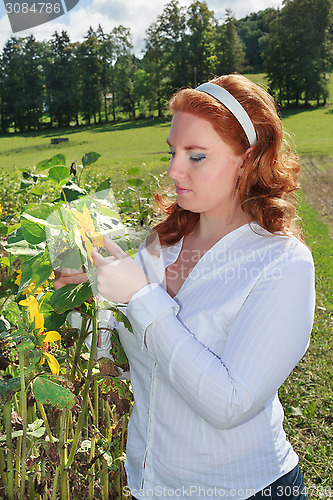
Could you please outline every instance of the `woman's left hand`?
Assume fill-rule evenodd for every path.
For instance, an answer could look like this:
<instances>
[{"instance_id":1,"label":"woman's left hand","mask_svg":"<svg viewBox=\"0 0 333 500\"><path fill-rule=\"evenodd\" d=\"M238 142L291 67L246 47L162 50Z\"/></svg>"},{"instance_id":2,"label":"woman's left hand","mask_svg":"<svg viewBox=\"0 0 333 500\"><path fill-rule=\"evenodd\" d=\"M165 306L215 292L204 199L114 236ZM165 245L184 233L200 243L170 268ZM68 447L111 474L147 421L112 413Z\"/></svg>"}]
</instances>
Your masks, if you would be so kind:
<instances>
[{"instance_id":1,"label":"woman's left hand","mask_svg":"<svg viewBox=\"0 0 333 500\"><path fill-rule=\"evenodd\" d=\"M98 290L103 297L114 302L123 303L128 303L134 294L149 283L149 279L140 266L130 257L116 244L106 236L104 236L104 244L112 256L104 258L96 250L92 254L97 273L98 283Z\"/></svg>"}]
</instances>

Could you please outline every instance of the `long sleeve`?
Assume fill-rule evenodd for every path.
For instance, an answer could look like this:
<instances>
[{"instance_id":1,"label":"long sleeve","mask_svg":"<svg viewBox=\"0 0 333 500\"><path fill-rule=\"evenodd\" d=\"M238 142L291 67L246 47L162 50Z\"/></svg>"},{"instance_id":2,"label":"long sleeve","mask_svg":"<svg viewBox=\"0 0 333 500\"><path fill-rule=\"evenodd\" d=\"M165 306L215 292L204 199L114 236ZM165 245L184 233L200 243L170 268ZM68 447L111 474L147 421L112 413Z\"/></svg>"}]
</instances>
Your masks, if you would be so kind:
<instances>
[{"instance_id":1,"label":"long sleeve","mask_svg":"<svg viewBox=\"0 0 333 500\"><path fill-rule=\"evenodd\" d=\"M130 302L127 308L127 314L132 324L136 324L135 333L145 340L148 351L175 389L190 406L208 423L218 429L226 429L234 427L246 421L261 411L270 400L305 352L307 348L312 327L315 299L313 262L309 252L302 252L292 256L287 253L281 258L275 260L264 268L235 318L229 332L222 355L218 356L196 338L177 317L177 304L160 286L151 286L140 291Z\"/></svg>"}]
</instances>

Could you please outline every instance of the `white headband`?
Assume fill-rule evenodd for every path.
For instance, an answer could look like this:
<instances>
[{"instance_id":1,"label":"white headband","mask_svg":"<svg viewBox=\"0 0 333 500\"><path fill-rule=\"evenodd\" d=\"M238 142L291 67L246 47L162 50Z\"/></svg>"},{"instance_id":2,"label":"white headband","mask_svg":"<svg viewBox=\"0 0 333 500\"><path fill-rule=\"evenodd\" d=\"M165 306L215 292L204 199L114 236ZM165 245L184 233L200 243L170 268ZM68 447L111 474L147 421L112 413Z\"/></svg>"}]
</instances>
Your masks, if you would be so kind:
<instances>
[{"instance_id":1,"label":"white headband","mask_svg":"<svg viewBox=\"0 0 333 500\"><path fill-rule=\"evenodd\" d=\"M248 139L250 146L254 146L257 142L257 138L255 130L252 122L249 116L243 107L235 97L231 95L228 91L216 84L209 82L198 86L195 90L202 91L212 96L221 102L224 106L228 108L230 112L234 115L242 127Z\"/></svg>"}]
</instances>

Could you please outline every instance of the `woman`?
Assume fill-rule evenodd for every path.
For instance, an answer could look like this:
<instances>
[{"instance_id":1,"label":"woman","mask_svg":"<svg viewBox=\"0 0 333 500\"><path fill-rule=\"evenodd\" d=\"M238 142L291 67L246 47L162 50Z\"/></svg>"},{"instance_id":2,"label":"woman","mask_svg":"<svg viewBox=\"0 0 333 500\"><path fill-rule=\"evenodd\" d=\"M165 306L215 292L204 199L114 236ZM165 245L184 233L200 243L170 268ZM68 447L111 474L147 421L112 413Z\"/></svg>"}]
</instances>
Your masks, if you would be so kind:
<instances>
[{"instance_id":1,"label":"woman","mask_svg":"<svg viewBox=\"0 0 333 500\"><path fill-rule=\"evenodd\" d=\"M297 187L298 164L287 148L273 100L260 88L240 75L226 75L194 89L182 89L173 96L170 103L173 118L168 141L171 157L168 173L175 185L177 202L164 208L168 215L139 251L135 262L106 237L105 243L112 256L106 259L94 251L100 292L105 298L127 304L125 311L133 327L134 335L118 324L119 334L130 363L130 372L135 401L129 424L126 465L129 487L133 496L140 498L177 496L181 497L266 498L307 499L297 456L283 432L283 411L277 395L278 389L307 349L314 313L314 273L312 257L295 222L295 207L289 196ZM74 278L60 275L57 286Z\"/></svg>"}]
</instances>

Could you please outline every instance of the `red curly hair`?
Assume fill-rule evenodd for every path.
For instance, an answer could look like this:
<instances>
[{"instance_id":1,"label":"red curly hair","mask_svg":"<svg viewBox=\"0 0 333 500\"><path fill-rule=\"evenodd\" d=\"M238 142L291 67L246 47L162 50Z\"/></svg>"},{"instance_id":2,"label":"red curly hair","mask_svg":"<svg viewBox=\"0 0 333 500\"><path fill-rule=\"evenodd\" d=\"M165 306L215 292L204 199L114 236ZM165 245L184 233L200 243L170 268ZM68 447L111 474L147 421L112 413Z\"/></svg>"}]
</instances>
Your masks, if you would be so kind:
<instances>
[{"instance_id":1,"label":"red curly hair","mask_svg":"<svg viewBox=\"0 0 333 500\"><path fill-rule=\"evenodd\" d=\"M258 140L244 160L244 174L239 178L238 191L243 211L260 225L271 233L294 234L298 239L303 240L301 229L297 223L295 198L292 193L299 188L298 176L300 169L298 158L291 150L285 138L281 121L277 113L275 101L267 92L242 75L232 74L214 78L211 82L224 88L236 98L248 113L255 128ZM183 89L176 92L172 97L169 104L172 113L181 112L192 113L209 121L220 136L233 150L238 155L243 155L249 148L248 140L243 129L235 117L226 107L213 97L203 92L192 89ZM172 245L194 230L201 215L181 208L177 203L170 203L158 192L155 197L159 206L168 217L155 227L162 245Z\"/></svg>"}]
</instances>

